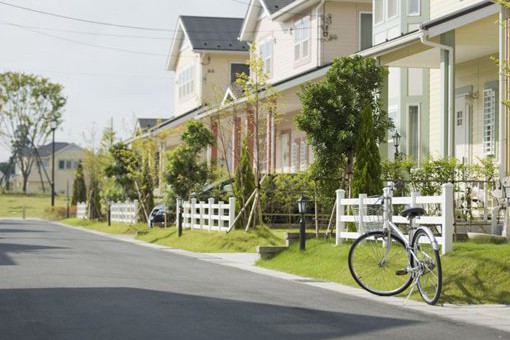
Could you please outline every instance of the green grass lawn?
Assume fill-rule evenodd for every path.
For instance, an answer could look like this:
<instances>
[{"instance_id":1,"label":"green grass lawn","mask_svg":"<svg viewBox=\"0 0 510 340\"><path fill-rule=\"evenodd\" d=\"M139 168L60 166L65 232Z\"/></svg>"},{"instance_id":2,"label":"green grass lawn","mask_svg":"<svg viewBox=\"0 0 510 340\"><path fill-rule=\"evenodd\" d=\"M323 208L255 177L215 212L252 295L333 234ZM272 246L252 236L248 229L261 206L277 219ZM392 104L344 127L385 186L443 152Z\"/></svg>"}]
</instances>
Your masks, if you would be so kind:
<instances>
[{"instance_id":1,"label":"green grass lawn","mask_svg":"<svg viewBox=\"0 0 510 340\"><path fill-rule=\"evenodd\" d=\"M58 219L62 212L65 216L67 198L63 196L55 196L55 208L50 210L51 203L51 199L50 195L34 195L12 194L0 194L0 217L7 218L22 218L23 214L23 206L25 206L25 212L26 218Z\"/></svg>"},{"instance_id":2,"label":"green grass lawn","mask_svg":"<svg viewBox=\"0 0 510 340\"><path fill-rule=\"evenodd\" d=\"M260 227L258 229L247 232L239 230L235 230L229 233L203 230L191 230L187 229L183 230L182 237L178 238L175 226L170 228L153 228L149 233L145 234L137 235L137 239L148 242L181 249L197 252L215 252L219 253L224 252L255 252L257 246L268 245L284 245L284 240L271 232L269 229Z\"/></svg>"},{"instance_id":3,"label":"green grass lawn","mask_svg":"<svg viewBox=\"0 0 510 340\"><path fill-rule=\"evenodd\" d=\"M147 223L137 223L133 225L122 223L113 223L109 227L106 222L101 222L82 219L73 218L61 220L60 222L73 226L80 226L89 229L106 233L113 234L134 234L138 231L143 231L147 230Z\"/></svg>"},{"instance_id":4,"label":"green grass lawn","mask_svg":"<svg viewBox=\"0 0 510 340\"><path fill-rule=\"evenodd\" d=\"M510 304L510 244L478 244L470 242L459 242L454 244L454 251L442 257L443 271L443 292L439 303L478 304L491 304L495 303ZM278 270L308 277L332 281L351 286L358 287L352 278L347 265L347 255L351 244L347 243L338 246L334 246L334 240L310 240L306 243L307 248L305 252L300 252L297 244L292 245L290 249L269 260L260 260L257 264L262 267ZM415 291L411 299L421 301L419 294ZM407 291L400 296L406 296Z\"/></svg>"}]
</instances>

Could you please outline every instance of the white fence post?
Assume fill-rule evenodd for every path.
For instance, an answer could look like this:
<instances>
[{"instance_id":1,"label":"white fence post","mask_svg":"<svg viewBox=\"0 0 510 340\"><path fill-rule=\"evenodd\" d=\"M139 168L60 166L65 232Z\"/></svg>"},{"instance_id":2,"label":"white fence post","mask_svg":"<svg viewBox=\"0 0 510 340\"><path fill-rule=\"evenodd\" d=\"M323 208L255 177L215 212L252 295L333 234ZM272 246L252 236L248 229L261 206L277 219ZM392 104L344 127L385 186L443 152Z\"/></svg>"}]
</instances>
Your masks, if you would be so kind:
<instances>
[{"instance_id":1,"label":"white fence post","mask_svg":"<svg viewBox=\"0 0 510 340\"><path fill-rule=\"evenodd\" d=\"M191 201L191 226L190 224L191 229L195 229L195 221L196 203L197 202L196 198L192 198Z\"/></svg>"},{"instance_id":2,"label":"white fence post","mask_svg":"<svg viewBox=\"0 0 510 340\"><path fill-rule=\"evenodd\" d=\"M228 227L229 229L232 225L234 221L236 214L235 216L236 210L236 206L235 197L230 197L229 200L229 216Z\"/></svg>"},{"instance_id":3,"label":"white fence post","mask_svg":"<svg viewBox=\"0 0 510 340\"><path fill-rule=\"evenodd\" d=\"M219 201L218 204L219 205L218 212L218 230L220 230L223 228L224 224L223 218L224 214L224 203L223 201Z\"/></svg>"},{"instance_id":4,"label":"white fence post","mask_svg":"<svg viewBox=\"0 0 510 340\"><path fill-rule=\"evenodd\" d=\"M134 200L134 202L132 210L132 222L130 223L136 223L138 220L137 216L138 208L138 201L136 200ZM149 211L148 213L150 213Z\"/></svg>"},{"instance_id":5,"label":"white fence post","mask_svg":"<svg viewBox=\"0 0 510 340\"><path fill-rule=\"evenodd\" d=\"M359 202L358 215L358 219L359 223L358 224L358 228L357 232L361 234L361 233L365 233L364 220L364 216L368 215L367 214L367 208L365 202L366 197L367 199L367 194L359 194Z\"/></svg>"},{"instance_id":6,"label":"white fence post","mask_svg":"<svg viewBox=\"0 0 510 340\"><path fill-rule=\"evenodd\" d=\"M446 183L442 185L442 203L441 203L443 223L441 236L442 240L442 254L445 254L453 249L453 231L454 217L453 194L453 183Z\"/></svg>"},{"instance_id":7,"label":"white fence post","mask_svg":"<svg viewBox=\"0 0 510 340\"><path fill-rule=\"evenodd\" d=\"M199 205L200 223L200 229L203 229L204 225L204 220L205 208L205 202L201 202L200 200Z\"/></svg>"},{"instance_id":8,"label":"white fence post","mask_svg":"<svg viewBox=\"0 0 510 340\"><path fill-rule=\"evenodd\" d=\"M213 215L214 217L213 211L214 213L213 203L214 205L214 198L209 198L208 201L208 220L209 218L208 225L208 230L211 231L214 224Z\"/></svg>"},{"instance_id":9,"label":"white fence post","mask_svg":"<svg viewBox=\"0 0 510 340\"><path fill-rule=\"evenodd\" d=\"M342 205L342 201L345 197L345 191L341 189L337 190L336 191L336 241L336 245L339 245L342 241L341 237L340 237L342 232L344 232L345 228L345 223L342 219L342 218L344 214L344 206Z\"/></svg>"}]
</instances>

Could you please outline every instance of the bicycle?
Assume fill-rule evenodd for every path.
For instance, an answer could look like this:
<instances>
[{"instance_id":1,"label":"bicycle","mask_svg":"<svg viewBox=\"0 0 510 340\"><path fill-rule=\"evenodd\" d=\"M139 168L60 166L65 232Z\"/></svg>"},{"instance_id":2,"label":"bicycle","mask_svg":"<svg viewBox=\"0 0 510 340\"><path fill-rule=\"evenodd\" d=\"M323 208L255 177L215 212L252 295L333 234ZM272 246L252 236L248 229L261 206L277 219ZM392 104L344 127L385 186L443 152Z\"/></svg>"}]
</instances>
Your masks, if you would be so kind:
<instances>
[{"instance_id":1,"label":"bicycle","mask_svg":"<svg viewBox=\"0 0 510 340\"><path fill-rule=\"evenodd\" d=\"M403 210L400 215L409 219L409 238L392 222L392 198L395 185L391 184L384 188L381 199L382 214L376 214L383 219L377 222L378 230L365 232L355 240L350 249L348 257L348 263L351 274L356 282L364 289L374 294L382 296L389 296L399 294L405 290L412 284L407 300L417 285L421 297L427 304L434 305L439 299L442 287L442 271L438 244L431 230L424 226L416 227L413 220L426 213L422 207L413 207Z\"/></svg>"}]
</instances>

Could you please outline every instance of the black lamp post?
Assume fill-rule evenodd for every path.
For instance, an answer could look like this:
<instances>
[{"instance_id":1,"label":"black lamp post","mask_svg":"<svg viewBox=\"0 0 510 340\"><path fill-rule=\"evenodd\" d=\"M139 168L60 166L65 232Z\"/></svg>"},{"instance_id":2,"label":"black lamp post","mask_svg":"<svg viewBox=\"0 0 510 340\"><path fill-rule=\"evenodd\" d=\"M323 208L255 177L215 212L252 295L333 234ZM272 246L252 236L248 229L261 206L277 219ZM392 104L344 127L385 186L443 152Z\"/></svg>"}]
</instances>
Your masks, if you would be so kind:
<instances>
[{"instance_id":1,"label":"black lamp post","mask_svg":"<svg viewBox=\"0 0 510 340\"><path fill-rule=\"evenodd\" d=\"M394 159L396 160L399 158L400 154L398 150L398 148L400 144L400 139L401 137L397 130L396 132L395 130L395 134L392 136L394 145L395 146L395 150Z\"/></svg>"},{"instance_id":2,"label":"black lamp post","mask_svg":"<svg viewBox=\"0 0 510 340\"><path fill-rule=\"evenodd\" d=\"M178 237L181 237L182 235L182 222L183 204L183 199L179 197L178 199L177 197L177 203L178 207L177 212L177 221Z\"/></svg>"},{"instance_id":3,"label":"black lamp post","mask_svg":"<svg viewBox=\"0 0 510 340\"><path fill-rule=\"evenodd\" d=\"M304 214L305 214L307 210L308 198L301 194L301 195L297 202L298 206L298 210L301 216L300 223L300 251L304 251L305 249L306 238L305 229L305 221Z\"/></svg>"},{"instance_id":4,"label":"black lamp post","mask_svg":"<svg viewBox=\"0 0 510 340\"><path fill-rule=\"evenodd\" d=\"M52 132L52 170L51 191L51 206L54 207L55 203L55 131L57 127L57 121L55 120L51 120L50 123L50 128Z\"/></svg>"}]
</instances>

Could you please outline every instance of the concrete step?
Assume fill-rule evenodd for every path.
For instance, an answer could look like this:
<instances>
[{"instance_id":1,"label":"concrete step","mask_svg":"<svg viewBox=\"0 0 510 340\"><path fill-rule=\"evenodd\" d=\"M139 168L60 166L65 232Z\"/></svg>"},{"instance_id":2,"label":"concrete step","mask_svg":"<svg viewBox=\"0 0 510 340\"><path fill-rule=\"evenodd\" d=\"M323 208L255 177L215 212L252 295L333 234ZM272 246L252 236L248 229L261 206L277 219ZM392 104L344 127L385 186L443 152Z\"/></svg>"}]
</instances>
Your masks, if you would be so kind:
<instances>
[{"instance_id":1,"label":"concrete step","mask_svg":"<svg viewBox=\"0 0 510 340\"><path fill-rule=\"evenodd\" d=\"M261 259L269 259L273 257L277 254L284 250L288 249L288 247L284 246L258 246L257 248L257 252L260 256Z\"/></svg>"}]
</instances>

